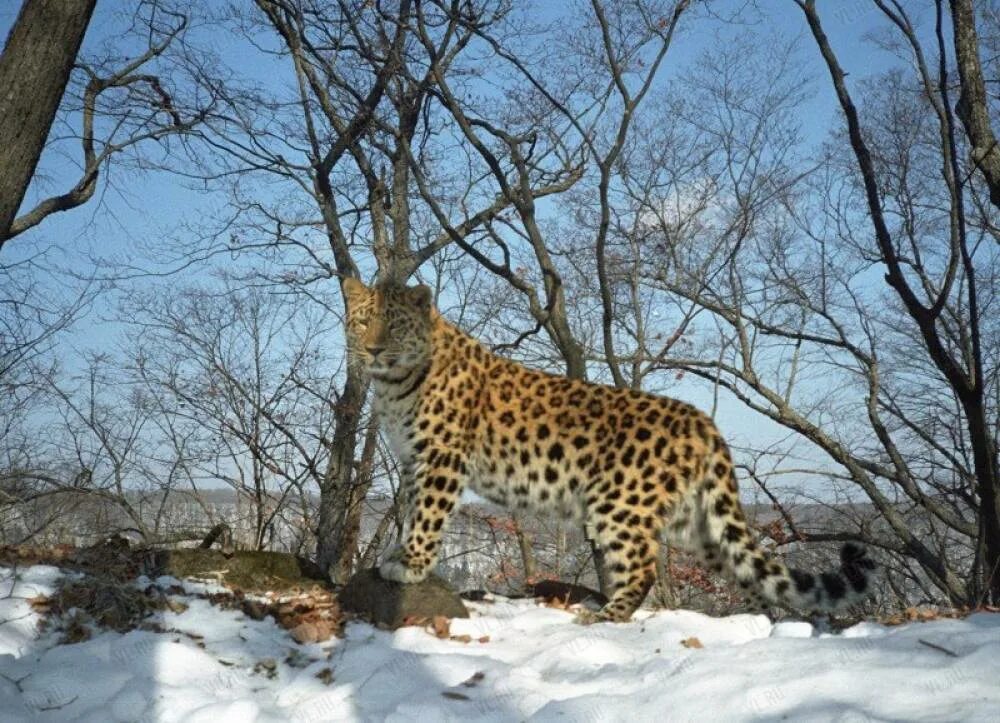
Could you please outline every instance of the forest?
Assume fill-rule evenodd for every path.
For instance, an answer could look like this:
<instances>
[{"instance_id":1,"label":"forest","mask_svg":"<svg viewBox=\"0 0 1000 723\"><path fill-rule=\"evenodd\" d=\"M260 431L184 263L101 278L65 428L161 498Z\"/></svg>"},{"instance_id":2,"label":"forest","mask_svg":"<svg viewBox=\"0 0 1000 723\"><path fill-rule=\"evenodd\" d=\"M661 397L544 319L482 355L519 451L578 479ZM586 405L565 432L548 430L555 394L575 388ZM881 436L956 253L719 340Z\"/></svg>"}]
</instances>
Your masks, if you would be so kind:
<instances>
[{"instance_id":1,"label":"forest","mask_svg":"<svg viewBox=\"0 0 1000 723\"><path fill-rule=\"evenodd\" d=\"M314 561L336 585L375 563L400 535L399 471L371 409L371 380L345 359L343 278L428 285L442 314L498 354L567 377L686 399L711 414L734 450L742 494L765 548L820 565L845 541L864 543L884 568L872 612L890 613L925 604L966 609L1000 604L1000 313L1000 151L992 124L1000 102L1000 4L990 1L641 0L550 3L509 0L105 0L27 1L0 10L6 42L0 62L0 466L0 545L89 545L123 534L135 545L171 548L196 544L223 522L239 550L291 552ZM442 568L454 585L510 593L547 578L601 585L600 559L577 526L467 500L448 537ZM739 600L689 559L666 552L655 602L719 612L738 610Z\"/></svg>"}]
</instances>

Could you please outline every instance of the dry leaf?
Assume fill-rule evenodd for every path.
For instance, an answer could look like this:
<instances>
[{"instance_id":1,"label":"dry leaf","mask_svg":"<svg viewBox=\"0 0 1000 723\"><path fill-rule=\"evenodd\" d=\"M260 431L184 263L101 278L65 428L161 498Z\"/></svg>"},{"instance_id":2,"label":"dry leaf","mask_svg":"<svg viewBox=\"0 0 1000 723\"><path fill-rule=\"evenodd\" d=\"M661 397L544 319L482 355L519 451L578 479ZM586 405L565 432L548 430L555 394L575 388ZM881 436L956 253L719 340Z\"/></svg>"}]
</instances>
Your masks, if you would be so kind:
<instances>
[{"instance_id":1,"label":"dry leaf","mask_svg":"<svg viewBox=\"0 0 1000 723\"><path fill-rule=\"evenodd\" d=\"M289 630L290 634L295 641L301 644L317 642L320 640L320 634L318 628L315 624L308 622L303 622Z\"/></svg>"},{"instance_id":2,"label":"dry leaf","mask_svg":"<svg viewBox=\"0 0 1000 723\"><path fill-rule=\"evenodd\" d=\"M700 640L696 637L693 636L686 639L681 640L680 642L684 647L694 649L700 649L704 647Z\"/></svg>"},{"instance_id":3,"label":"dry leaf","mask_svg":"<svg viewBox=\"0 0 1000 723\"><path fill-rule=\"evenodd\" d=\"M543 604L548 607L561 610L569 610L572 603L570 603L570 595L568 594L563 598L555 597L543 598Z\"/></svg>"},{"instance_id":4,"label":"dry leaf","mask_svg":"<svg viewBox=\"0 0 1000 723\"><path fill-rule=\"evenodd\" d=\"M27 599L28 603L34 611L42 614L46 613L51 609L52 605L51 599L43 595L39 595Z\"/></svg>"},{"instance_id":5,"label":"dry leaf","mask_svg":"<svg viewBox=\"0 0 1000 723\"><path fill-rule=\"evenodd\" d=\"M330 685L333 681L334 677L332 669L328 667L326 667L317 672L315 676L319 680L326 685Z\"/></svg>"},{"instance_id":6,"label":"dry leaf","mask_svg":"<svg viewBox=\"0 0 1000 723\"><path fill-rule=\"evenodd\" d=\"M449 638L453 641L464 643L471 643L472 639L471 635L467 634L460 635L454 635Z\"/></svg>"},{"instance_id":7,"label":"dry leaf","mask_svg":"<svg viewBox=\"0 0 1000 723\"><path fill-rule=\"evenodd\" d=\"M434 616L432 623L434 634L441 639L447 639L450 634L450 622L447 617L438 615L440 616Z\"/></svg>"},{"instance_id":8,"label":"dry leaf","mask_svg":"<svg viewBox=\"0 0 1000 723\"><path fill-rule=\"evenodd\" d=\"M490 642L490 637L489 635L485 635L478 638L478 642L481 643L486 643Z\"/></svg>"}]
</instances>

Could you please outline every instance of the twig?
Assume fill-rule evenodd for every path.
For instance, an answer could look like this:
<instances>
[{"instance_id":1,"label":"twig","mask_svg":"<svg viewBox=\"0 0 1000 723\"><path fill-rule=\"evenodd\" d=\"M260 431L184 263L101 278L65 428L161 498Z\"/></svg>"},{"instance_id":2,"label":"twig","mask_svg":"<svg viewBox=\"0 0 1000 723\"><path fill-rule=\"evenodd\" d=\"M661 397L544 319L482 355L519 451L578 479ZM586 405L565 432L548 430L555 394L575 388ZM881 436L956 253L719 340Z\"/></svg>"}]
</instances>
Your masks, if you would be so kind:
<instances>
[{"instance_id":1,"label":"twig","mask_svg":"<svg viewBox=\"0 0 1000 723\"><path fill-rule=\"evenodd\" d=\"M78 695L63 703L47 705L41 705L36 708L37 711L42 712L60 710L76 702L79 697Z\"/></svg>"},{"instance_id":2,"label":"twig","mask_svg":"<svg viewBox=\"0 0 1000 723\"><path fill-rule=\"evenodd\" d=\"M918 642L926 646L936 650L954 658L958 658L960 656L958 654L948 649L936 644L923 639L918 639Z\"/></svg>"}]
</instances>

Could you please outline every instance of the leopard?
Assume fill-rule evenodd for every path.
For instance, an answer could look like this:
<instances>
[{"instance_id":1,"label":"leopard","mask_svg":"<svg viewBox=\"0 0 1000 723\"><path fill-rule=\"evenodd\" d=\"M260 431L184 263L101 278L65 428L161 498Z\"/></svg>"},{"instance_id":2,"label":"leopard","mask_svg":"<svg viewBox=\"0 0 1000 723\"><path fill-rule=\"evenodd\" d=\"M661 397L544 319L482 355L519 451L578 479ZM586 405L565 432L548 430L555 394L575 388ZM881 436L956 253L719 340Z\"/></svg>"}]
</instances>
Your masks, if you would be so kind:
<instances>
[{"instance_id":1,"label":"leopard","mask_svg":"<svg viewBox=\"0 0 1000 723\"><path fill-rule=\"evenodd\" d=\"M734 458L711 416L685 401L636 390L609 386L529 368L494 352L450 322L437 310L430 287L389 281L367 285L354 277L341 280L347 308L345 331L348 363L368 375L373 390L373 408L400 471L399 500L404 520L400 544L380 563L379 573L385 580L406 584L422 582L435 566L446 525L466 489L502 506L581 522L602 551L610 596L598 612L581 611L580 622L626 622L641 605L656 579L657 556L663 544L692 553L709 569L726 577L752 605L813 614L836 614L870 596L875 564L862 546L849 542L841 548L839 569L818 573L790 568L756 539L740 501Z\"/></svg>"}]
</instances>

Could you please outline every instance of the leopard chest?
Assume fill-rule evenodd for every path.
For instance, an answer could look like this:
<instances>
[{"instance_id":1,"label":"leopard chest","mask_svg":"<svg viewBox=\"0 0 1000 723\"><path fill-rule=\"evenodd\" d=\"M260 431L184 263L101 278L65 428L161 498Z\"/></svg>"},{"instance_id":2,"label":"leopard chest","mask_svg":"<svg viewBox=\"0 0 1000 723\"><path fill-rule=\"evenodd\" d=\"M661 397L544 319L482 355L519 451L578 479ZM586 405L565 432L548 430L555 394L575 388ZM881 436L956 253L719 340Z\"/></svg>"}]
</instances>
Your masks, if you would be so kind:
<instances>
[{"instance_id":1,"label":"leopard chest","mask_svg":"<svg viewBox=\"0 0 1000 723\"><path fill-rule=\"evenodd\" d=\"M411 405L403 405L393 401L391 392L376 389L376 393L374 401L374 411L379 420L380 428L393 454L399 462L406 463L410 461L413 443L414 414Z\"/></svg>"}]
</instances>

